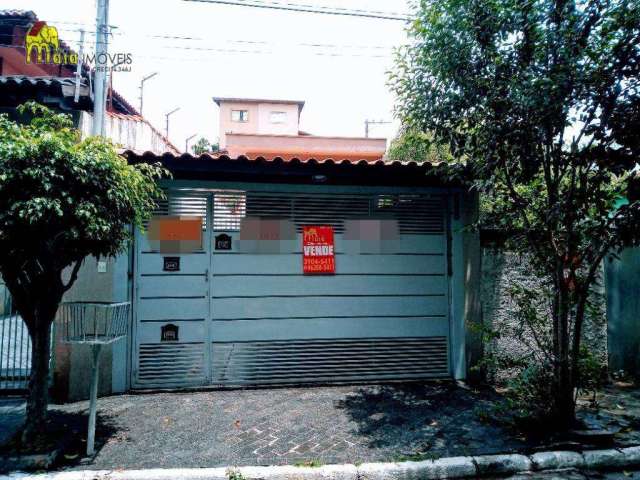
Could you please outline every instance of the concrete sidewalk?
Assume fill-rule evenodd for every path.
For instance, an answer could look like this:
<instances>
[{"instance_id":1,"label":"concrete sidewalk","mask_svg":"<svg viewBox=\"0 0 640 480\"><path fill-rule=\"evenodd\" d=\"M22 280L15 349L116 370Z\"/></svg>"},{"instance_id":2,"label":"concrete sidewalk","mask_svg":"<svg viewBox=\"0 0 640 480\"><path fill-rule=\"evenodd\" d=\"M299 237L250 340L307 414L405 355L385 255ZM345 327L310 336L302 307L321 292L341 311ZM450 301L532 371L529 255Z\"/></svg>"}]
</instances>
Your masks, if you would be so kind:
<instances>
[{"instance_id":1,"label":"concrete sidewalk","mask_svg":"<svg viewBox=\"0 0 640 480\"><path fill-rule=\"evenodd\" d=\"M504 478L512 474L511 479L537 478L550 480L554 478L580 480L591 478L605 478L599 471L616 470L638 467L640 463L640 447L630 447L622 449L614 449L579 452L565 451L542 452L531 455L512 454L506 455L453 457L416 462L348 464L330 465L316 467L274 466L259 467L255 466L218 468L186 469L104 470L73 471L33 475L17 473L4 477L11 480L23 479L44 480L86 480L90 479L113 480L313 480L414 480L480 478ZM627 470L621 470L625 477L632 476Z\"/></svg>"}]
</instances>

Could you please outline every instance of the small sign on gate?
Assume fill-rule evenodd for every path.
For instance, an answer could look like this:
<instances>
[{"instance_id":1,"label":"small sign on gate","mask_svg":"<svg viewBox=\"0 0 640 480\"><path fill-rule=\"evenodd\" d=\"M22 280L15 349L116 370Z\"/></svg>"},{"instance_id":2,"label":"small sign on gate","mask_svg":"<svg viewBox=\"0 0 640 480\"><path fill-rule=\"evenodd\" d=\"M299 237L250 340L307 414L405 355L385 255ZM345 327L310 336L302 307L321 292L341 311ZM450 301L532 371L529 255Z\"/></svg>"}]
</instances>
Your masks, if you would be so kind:
<instances>
[{"instance_id":1,"label":"small sign on gate","mask_svg":"<svg viewBox=\"0 0 640 480\"><path fill-rule=\"evenodd\" d=\"M232 250L232 237L227 234L223 233L215 236L215 250Z\"/></svg>"},{"instance_id":2,"label":"small sign on gate","mask_svg":"<svg viewBox=\"0 0 640 480\"><path fill-rule=\"evenodd\" d=\"M172 341L178 341L178 335L179 327L173 324L167 324L161 327L161 342Z\"/></svg>"},{"instance_id":3,"label":"small sign on gate","mask_svg":"<svg viewBox=\"0 0 640 480\"><path fill-rule=\"evenodd\" d=\"M332 226L303 226L303 274L335 274L335 269L334 233Z\"/></svg>"},{"instance_id":4,"label":"small sign on gate","mask_svg":"<svg viewBox=\"0 0 640 480\"><path fill-rule=\"evenodd\" d=\"M178 271L180 271L180 257L175 257L171 256L173 257L163 257L163 271L173 272Z\"/></svg>"}]
</instances>

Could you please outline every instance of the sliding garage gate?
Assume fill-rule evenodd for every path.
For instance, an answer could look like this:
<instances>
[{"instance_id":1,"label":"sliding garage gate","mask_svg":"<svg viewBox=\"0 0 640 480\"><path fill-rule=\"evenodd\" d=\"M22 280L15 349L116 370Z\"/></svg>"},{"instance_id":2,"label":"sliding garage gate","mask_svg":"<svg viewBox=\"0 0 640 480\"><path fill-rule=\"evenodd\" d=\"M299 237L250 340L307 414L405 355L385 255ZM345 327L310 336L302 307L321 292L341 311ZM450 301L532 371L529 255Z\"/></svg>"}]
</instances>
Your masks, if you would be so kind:
<instances>
[{"instance_id":1,"label":"sliding garage gate","mask_svg":"<svg viewBox=\"0 0 640 480\"><path fill-rule=\"evenodd\" d=\"M170 387L206 385L242 385L418 379L449 376L449 283L447 253L447 202L444 193L421 191L417 193L314 193L288 186L288 191L207 190L170 190L157 215L201 216L203 227L203 249L192 253L168 254L157 251L143 234L136 241L133 370L133 388ZM315 225L331 225L335 235L335 275L302 275L302 227ZM243 217L273 222L276 218L290 233L288 237L279 233L252 241L240 232Z\"/></svg>"}]
</instances>

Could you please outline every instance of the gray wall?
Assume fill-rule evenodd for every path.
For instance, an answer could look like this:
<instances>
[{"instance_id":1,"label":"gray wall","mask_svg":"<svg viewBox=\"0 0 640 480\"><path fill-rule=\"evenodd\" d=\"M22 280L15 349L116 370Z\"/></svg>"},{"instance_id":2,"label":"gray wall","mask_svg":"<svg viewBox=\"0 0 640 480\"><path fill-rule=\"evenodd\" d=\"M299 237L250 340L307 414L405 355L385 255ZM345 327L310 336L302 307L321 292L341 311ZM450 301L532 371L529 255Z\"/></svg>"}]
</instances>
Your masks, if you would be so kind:
<instances>
[{"instance_id":1,"label":"gray wall","mask_svg":"<svg viewBox=\"0 0 640 480\"><path fill-rule=\"evenodd\" d=\"M623 251L617 259L611 256L605 260L608 328L609 366L611 372L623 371L636 377L640 376L640 248L631 248Z\"/></svg>"},{"instance_id":2,"label":"gray wall","mask_svg":"<svg viewBox=\"0 0 640 480\"><path fill-rule=\"evenodd\" d=\"M128 279L129 257L127 253L114 258L100 260L106 262L106 272L98 272L98 261L93 257L87 257L79 271L77 280L64 297L64 301L77 301L118 302L127 301L129 285ZM55 397L59 400L78 400L88 398L91 372L91 353L88 345L64 344L57 334L55 345L54 382L53 389ZM128 387L127 362L128 338L103 347L100 363L100 372L99 391L101 395L126 391ZM65 272L66 280L70 274L69 269Z\"/></svg>"},{"instance_id":3,"label":"gray wall","mask_svg":"<svg viewBox=\"0 0 640 480\"><path fill-rule=\"evenodd\" d=\"M523 340L518 339L516 333L522 326L516 320L517 307L509 292L509 288L517 283L533 288L541 288L539 279L532 275L529 260L498 245L482 244L482 280L481 284L482 314L484 324L501 333L501 337L484 345L487 352L517 358L530 353L535 342L530 332L524 331L522 336ZM587 313L587 317L585 321L583 341L604 365L607 360L607 348L606 335L607 327L604 290L600 279L600 285L595 287L592 297L593 309ZM491 379L499 381L509 377L514 371L503 370L488 372Z\"/></svg>"},{"instance_id":4,"label":"gray wall","mask_svg":"<svg viewBox=\"0 0 640 480\"><path fill-rule=\"evenodd\" d=\"M465 227L462 232L463 254L464 296L464 312L466 363L466 379L472 383L481 380L481 375L475 368L481 360L483 355L483 350L481 330L483 321L482 302L482 253L480 245L480 235L476 229L471 227L477 222L479 205L477 192L466 194L463 199L462 223Z\"/></svg>"}]
</instances>

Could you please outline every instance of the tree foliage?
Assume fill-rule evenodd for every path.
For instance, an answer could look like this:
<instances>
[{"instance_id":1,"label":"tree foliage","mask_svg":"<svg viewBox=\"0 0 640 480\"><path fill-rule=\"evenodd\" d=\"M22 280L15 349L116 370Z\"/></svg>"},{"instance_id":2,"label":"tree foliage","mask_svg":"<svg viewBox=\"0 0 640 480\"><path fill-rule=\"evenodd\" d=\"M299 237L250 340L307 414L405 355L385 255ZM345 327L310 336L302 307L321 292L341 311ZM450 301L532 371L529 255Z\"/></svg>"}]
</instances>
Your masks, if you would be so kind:
<instances>
[{"instance_id":1,"label":"tree foliage","mask_svg":"<svg viewBox=\"0 0 640 480\"><path fill-rule=\"evenodd\" d=\"M550 317L554 413L565 424L574 417L573 391L579 380L582 325L590 291L604 256L628 245L637 245L640 237L640 207L635 199L620 207L615 201L636 189L635 167L640 153L640 3L629 0L423 0L415 8L416 19L409 28L410 44L399 52L391 82L399 100L398 111L403 123L434 134L438 141L447 141L455 158L465 158L474 176L474 186L492 203L494 224L521 233L521 241L513 243L533 255L535 268L549 283L552 292Z\"/></svg>"},{"instance_id":2,"label":"tree foliage","mask_svg":"<svg viewBox=\"0 0 640 480\"><path fill-rule=\"evenodd\" d=\"M192 147L192 150L195 155L200 155L206 153L218 151L219 147L218 143L213 143L209 142L206 138L202 137L196 141Z\"/></svg>"},{"instance_id":3,"label":"tree foliage","mask_svg":"<svg viewBox=\"0 0 640 480\"><path fill-rule=\"evenodd\" d=\"M132 225L140 227L153 210L159 191L155 181L162 173L158 167L144 164L133 167L117 154L111 142L99 137L92 137L82 140L69 115L55 113L43 106L31 102L19 107L19 113L30 119L25 125L10 120L6 115L0 115L0 272L28 329L33 344L32 373L28 406L27 436L42 427L46 410L50 328L62 296L73 284L83 259L89 255L100 257L114 256L123 250L132 233ZM63 270L72 266L70 280L63 282Z\"/></svg>"},{"instance_id":4,"label":"tree foliage","mask_svg":"<svg viewBox=\"0 0 640 480\"><path fill-rule=\"evenodd\" d=\"M414 128L405 128L400 133L391 143L388 154L389 160L424 162L437 163L454 161L446 145L435 142L433 134L423 132Z\"/></svg>"}]
</instances>

